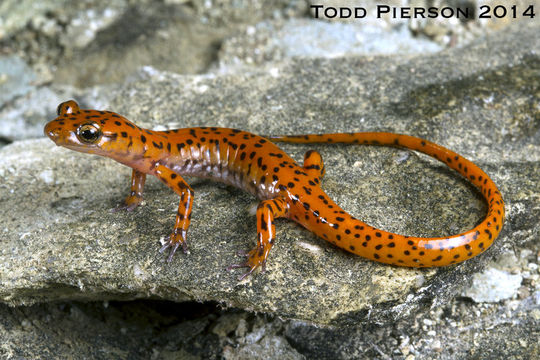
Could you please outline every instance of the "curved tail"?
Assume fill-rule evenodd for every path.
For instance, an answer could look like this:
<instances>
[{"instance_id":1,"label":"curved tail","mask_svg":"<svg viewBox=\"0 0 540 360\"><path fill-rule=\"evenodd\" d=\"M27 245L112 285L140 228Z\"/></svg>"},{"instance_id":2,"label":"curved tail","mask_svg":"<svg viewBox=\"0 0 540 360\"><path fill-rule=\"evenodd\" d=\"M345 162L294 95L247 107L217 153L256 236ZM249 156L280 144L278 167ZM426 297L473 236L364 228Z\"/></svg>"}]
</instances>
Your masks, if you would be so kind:
<instances>
[{"instance_id":1,"label":"curved tail","mask_svg":"<svg viewBox=\"0 0 540 360\"><path fill-rule=\"evenodd\" d=\"M399 235L374 228L340 211L336 217L335 211L327 212L324 222L312 220L304 225L321 237L348 251L376 261L402 266L421 267L443 266L464 261L485 251L494 241L503 227L504 219L504 203L501 195L495 184L484 171L472 162L452 151L432 142L408 135L380 132L367 132L363 133L346 133L281 136L268 137L271 141L293 143L348 143L393 146L401 147L418 151L437 159L458 172L478 188L488 203L488 212L484 220L472 229L456 235L443 237L427 238Z\"/></svg>"}]
</instances>

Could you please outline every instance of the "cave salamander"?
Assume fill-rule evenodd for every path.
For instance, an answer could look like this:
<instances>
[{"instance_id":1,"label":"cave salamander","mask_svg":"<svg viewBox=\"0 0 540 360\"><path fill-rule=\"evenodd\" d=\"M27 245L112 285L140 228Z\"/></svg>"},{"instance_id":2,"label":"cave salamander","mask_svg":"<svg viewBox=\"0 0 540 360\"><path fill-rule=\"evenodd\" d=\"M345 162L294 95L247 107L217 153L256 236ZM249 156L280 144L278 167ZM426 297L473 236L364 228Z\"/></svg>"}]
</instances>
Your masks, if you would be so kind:
<instances>
[{"instance_id":1,"label":"cave salamander","mask_svg":"<svg viewBox=\"0 0 540 360\"><path fill-rule=\"evenodd\" d=\"M257 235L256 246L246 254L246 262L228 268L247 267L244 277L266 264L269 252L275 242L275 218L287 218L293 220L323 239L347 251L378 262L407 267L427 267L451 265L471 258L485 251L493 242L501 230L504 222L504 204L501 194L489 176L476 165L458 154L435 143L412 136L383 132L372 132L262 137L242 130L214 127L202 127L155 131L141 128L115 112L82 109L71 99L58 105L58 117L47 124L44 131L56 144L76 151L109 157L132 168L131 187L129 194L119 209L132 210L141 204L146 176L153 175L174 191L180 198L174 229L161 251L169 249L169 261L180 246L185 252L187 248L186 238L191 218L194 191L182 176L193 176L213 179L246 190L261 200L256 209ZM325 170L321 156L317 151L311 150L305 153L303 165L299 164L272 142L295 143L339 143L396 146L422 152L442 162L459 173L479 189L488 204L487 216L474 228L456 235L428 238L402 235L375 228L357 219L339 207L320 187Z\"/></svg>"}]
</instances>

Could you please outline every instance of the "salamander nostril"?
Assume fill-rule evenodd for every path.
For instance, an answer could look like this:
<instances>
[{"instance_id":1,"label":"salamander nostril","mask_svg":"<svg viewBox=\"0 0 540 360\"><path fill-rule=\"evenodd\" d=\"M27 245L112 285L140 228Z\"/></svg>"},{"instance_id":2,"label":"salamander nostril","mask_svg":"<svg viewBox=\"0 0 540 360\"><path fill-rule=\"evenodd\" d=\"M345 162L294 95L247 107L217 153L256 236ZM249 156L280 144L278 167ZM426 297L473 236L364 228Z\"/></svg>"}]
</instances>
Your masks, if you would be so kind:
<instances>
[{"instance_id":1,"label":"salamander nostril","mask_svg":"<svg viewBox=\"0 0 540 360\"><path fill-rule=\"evenodd\" d=\"M44 134L53 140L58 137L60 130L59 128L54 126L54 124L50 123L48 123L44 128Z\"/></svg>"}]
</instances>

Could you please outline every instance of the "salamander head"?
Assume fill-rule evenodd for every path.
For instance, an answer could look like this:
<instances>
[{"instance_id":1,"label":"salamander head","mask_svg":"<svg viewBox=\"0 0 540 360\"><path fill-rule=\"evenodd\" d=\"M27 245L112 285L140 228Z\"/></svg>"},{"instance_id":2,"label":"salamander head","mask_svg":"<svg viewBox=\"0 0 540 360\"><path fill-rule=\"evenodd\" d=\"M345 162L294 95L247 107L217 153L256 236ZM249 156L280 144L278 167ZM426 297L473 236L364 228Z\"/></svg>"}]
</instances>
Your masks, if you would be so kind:
<instances>
[{"instance_id":1,"label":"salamander head","mask_svg":"<svg viewBox=\"0 0 540 360\"><path fill-rule=\"evenodd\" d=\"M44 133L59 146L82 152L114 157L113 155L127 148L131 137L140 133L140 129L123 117L115 113L108 111L86 110L80 109L77 103L73 99L60 104L57 109L58 117L47 124L44 129Z\"/></svg>"}]
</instances>

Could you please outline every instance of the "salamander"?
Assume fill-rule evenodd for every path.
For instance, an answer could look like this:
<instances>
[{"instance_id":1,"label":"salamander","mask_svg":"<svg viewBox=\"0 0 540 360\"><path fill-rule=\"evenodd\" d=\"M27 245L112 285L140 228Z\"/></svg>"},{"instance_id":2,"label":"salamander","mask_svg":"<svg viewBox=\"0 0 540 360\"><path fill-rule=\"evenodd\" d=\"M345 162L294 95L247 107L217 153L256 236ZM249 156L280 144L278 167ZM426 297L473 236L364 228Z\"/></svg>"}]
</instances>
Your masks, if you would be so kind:
<instances>
[{"instance_id":1,"label":"salamander","mask_svg":"<svg viewBox=\"0 0 540 360\"><path fill-rule=\"evenodd\" d=\"M451 265L474 257L489 248L504 225L504 202L496 184L477 165L454 152L430 141L407 135L384 132L366 132L262 137L242 130L214 127L202 127L157 131L141 128L115 112L81 109L74 100L60 103L57 110L58 117L45 125L44 133L58 145L76 151L108 157L132 168L131 187L129 195L118 209L131 211L141 204L146 176L153 175L170 188L180 197L174 228L160 252L169 249L168 262L180 247L187 252L187 234L190 224L194 192L183 176L193 176L213 179L242 189L261 199L256 210L257 234L256 246L244 255L248 257L244 263L232 265L227 269L248 267L240 279L246 277L259 267L264 270L269 252L275 242L275 218L287 218L293 220L318 236L344 250L371 260L393 265L411 267L429 267ZM442 162L459 173L479 189L488 205L486 217L474 228L456 235L429 238L401 235L372 227L344 211L322 190L321 183L325 170L321 154L313 150L307 151L301 166L273 142L306 143L339 143L396 146L422 152Z\"/></svg>"}]
</instances>

